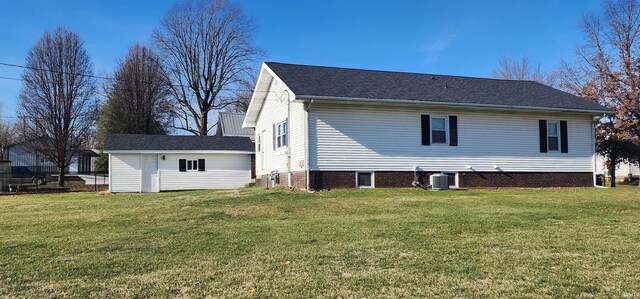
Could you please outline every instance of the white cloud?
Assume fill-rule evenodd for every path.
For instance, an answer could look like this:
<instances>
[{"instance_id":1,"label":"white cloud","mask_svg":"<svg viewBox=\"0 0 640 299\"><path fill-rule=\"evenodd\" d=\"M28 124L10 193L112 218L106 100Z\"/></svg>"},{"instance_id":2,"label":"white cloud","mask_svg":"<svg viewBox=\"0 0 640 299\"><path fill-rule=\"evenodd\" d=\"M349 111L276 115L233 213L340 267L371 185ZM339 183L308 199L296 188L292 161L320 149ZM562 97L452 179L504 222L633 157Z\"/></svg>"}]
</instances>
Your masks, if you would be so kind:
<instances>
[{"instance_id":1,"label":"white cloud","mask_svg":"<svg viewBox=\"0 0 640 299\"><path fill-rule=\"evenodd\" d=\"M454 37L452 33L448 32L443 32L445 33L440 33L437 37L430 42L423 46L422 49L424 52L431 53L436 52L447 49L451 44Z\"/></svg>"}]
</instances>

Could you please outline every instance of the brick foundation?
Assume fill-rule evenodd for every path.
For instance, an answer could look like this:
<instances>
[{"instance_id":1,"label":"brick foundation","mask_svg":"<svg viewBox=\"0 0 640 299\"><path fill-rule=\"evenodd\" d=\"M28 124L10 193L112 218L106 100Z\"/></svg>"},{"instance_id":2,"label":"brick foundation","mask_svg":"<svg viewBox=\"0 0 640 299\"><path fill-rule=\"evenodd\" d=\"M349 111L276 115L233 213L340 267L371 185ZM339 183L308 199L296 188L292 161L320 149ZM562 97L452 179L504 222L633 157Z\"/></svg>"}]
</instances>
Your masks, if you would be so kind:
<instances>
[{"instance_id":1,"label":"brick foundation","mask_svg":"<svg viewBox=\"0 0 640 299\"><path fill-rule=\"evenodd\" d=\"M458 172L458 179L459 187L466 188L501 187L589 187L593 186L593 174L589 172L469 172ZM354 188L356 184L355 179L355 171L310 171L310 189L315 190L343 188ZM386 188L411 187L415 176L414 172L376 171L374 176L376 188ZM435 172L418 172L418 180L425 185L429 185L429 176Z\"/></svg>"},{"instance_id":2,"label":"brick foundation","mask_svg":"<svg viewBox=\"0 0 640 299\"><path fill-rule=\"evenodd\" d=\"M306 171L298 171L293 173L293 183L292 187L299 189L306 189ZM271 179L270 175L261 175L256 181L256 186L262 187L266 188L271 187ZM288 176L286 172L277 173L278 178L278 182L277 186L283 187L287 187L288 181Z\"/></svg>"},{"instance_id":3,"label":"brick foundation","mask_svg":"<svg viewBox=\"0 0 640 299\"><path fill-rule=\"evenodd\" d=\"M485 172L461 172L459 175L459 183L461 187L589 187L593 186L593 173L589 173L573 172Z\"/></svg>"},{"instance_id":4,"label":"brick foundation","mask_svg":"<svg viewBox=\"0 0 640 299\"><path fill-rule=\"evenodd\" d=\"M293 187L299 189L306 189L306 171L296 171L298 172L293 172Z\"/></svg>"},{"instance_id":5,"label":"brick foundation","mask_svg":"<svg viewBox=\"0 0 640 299\"><path fill-rule=\"evenodd\" d=\"M355 182L355 172L351 171L310 171L309 178L310 189L313 190L334 189L337 188L354 188L356 183Z\"/></svg>"}]
</instances>

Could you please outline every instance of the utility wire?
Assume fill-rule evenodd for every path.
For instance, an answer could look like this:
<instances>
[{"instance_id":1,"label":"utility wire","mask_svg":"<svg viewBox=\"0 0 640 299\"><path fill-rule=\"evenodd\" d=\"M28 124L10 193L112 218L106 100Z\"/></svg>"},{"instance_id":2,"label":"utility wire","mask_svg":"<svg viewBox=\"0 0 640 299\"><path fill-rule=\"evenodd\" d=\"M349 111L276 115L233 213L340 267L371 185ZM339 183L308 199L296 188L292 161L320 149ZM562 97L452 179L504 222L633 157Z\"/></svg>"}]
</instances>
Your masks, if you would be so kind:
<instances>
[{"instance_id":1,"label":"utility wire","mask_svg":"<svg viewBox=\"0 0 640 299\"><path fill-rule=\"evenodd\" d=\"M0 62L0 65L10 67L42 71L61 74L70 75L81 76L104 80L112 80L124 82L128 82L127 80L110 77L81 73L75 73L62 71L58 71L41 68L32 67L4 62ZM249 92L253 92L253 90L234 89L225 89L225 91ZM23 79L19 78L4 77L0 77L0 79L12 80L16 80L23 81ZM192 88L187 85L173 84L168 85L175 87L179 87ZM273 91L255 91L256 92L271 93L278 93ZM142 83L150 84L153 82L148 82L142 81Z\"/></svg>"}]
</instances>

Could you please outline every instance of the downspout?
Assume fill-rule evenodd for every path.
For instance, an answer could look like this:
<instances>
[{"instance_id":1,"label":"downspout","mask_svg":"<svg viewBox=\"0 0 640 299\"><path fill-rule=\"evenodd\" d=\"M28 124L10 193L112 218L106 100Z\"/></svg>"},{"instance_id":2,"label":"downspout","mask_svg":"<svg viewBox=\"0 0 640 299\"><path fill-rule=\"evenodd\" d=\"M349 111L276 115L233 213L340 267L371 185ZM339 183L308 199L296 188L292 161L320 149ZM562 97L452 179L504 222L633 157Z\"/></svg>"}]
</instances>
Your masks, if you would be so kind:
<instances>
[{"instance_id":1,"label":"downspout","mask_svg":"<svg viewBox=\"0 0 640 299\"><path fill-rule=\"evenodd\" d=\"M592 122L592 132L591 136L592 152L592 156L593 182L593 186L597 188L608 188L605 186L601 186L597 185L597 172L597 154L595 148L595 134L596 124Z\"/></svg>"},{"instance_id":2,"label":"downspout","mask_svg":"<svg viewBox=\"0 0 640 299\"><path fill-rule=\"evenodd\" d=\"M287 138L287 186L290 187L293 185L293 176L291 172L291 137L290 139L291 133L290 135L291 130L290 107L291 102L289 97L289 93L285 90L287 97L286 99L287 103L287 130L286 134Z\"/></svg>"},{"instance_id":3,"label":"downspout","mask_svg":"<svg viewBox=\"0 0 640 299\"><path fill-rule=\"evenodd\" d=\"M311 99L311 100L305 109L305 122L304 120L305 128L304 132L305 140L305 157L306 179L306 191L312 193L314 192L314 190L310 190L310 174L309 155L310 157L309 150L309 110L311 107L315 99Z\"/></svg>"}]
</instances>

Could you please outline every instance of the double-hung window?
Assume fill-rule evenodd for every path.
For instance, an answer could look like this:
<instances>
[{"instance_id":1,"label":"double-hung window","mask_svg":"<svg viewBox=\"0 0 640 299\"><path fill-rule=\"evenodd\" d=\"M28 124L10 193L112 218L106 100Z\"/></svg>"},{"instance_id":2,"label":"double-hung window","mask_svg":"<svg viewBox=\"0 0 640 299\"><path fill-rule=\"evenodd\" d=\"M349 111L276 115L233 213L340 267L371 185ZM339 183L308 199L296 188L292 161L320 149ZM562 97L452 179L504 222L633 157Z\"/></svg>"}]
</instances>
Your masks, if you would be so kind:
<instances>
[{"instance_id":1,"label":"double-hung window","mask_svg":"<svg viewBox=\"0 0 640 299\"><path fill-rule=\"evenodd\" d=\"M560 147L560 127L559 122L555 121L548 121L547 124L547 137L548 151L559 151Z\"/></svg>"},{"instance_id":2,"label":"double-hung window","mask_svg":"<svg viewBox=\"0 0 640 299\"><path fill-rule=\"evenodd\" d=\"M431 144L441 143L446 144L447 142L447 117L442 117L435 116L431 118Z\"/></svg>"},{"instance_id":3,"label":"double-hung window","mask_svg":"<svg viewBox=\"0 0 640 299\"><path fill-rule=\"evenodd\" d=\"M276 148L284 147L287 146L288 140L287 141L288 129L287 120L284 121L277 124L276 123L274 130L275 130L274 135L275 133L276 138L275 142Z\"/></svg>"}]
</instances>

